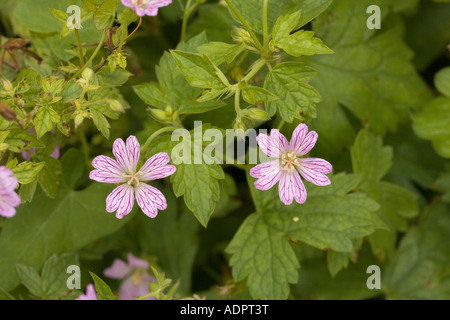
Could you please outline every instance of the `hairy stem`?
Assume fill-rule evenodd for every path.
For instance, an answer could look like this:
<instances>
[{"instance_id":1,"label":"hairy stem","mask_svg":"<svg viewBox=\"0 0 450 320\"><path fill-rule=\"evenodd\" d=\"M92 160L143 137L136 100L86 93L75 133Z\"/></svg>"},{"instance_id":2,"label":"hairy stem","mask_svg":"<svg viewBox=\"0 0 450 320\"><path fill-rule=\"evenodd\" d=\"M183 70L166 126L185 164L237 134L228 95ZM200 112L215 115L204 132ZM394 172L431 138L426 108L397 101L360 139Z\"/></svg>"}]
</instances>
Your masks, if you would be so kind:
<instances>
[{"instance_id":1,"label":"hairy stem","mask_svg":"<svg viewBox=\"0 0 450 320\"><path fill-rule=\"evenodd\" d=\"M170 126L171 127L165 127L158 130L153 133L147 140L144 145L141 149L143 154L145 154L148 150L148 149L155 138L162 134L162 133L174 131L177 129L179 129L178 127L174 127Z\"/></svg>"},{"instance_id":2,"label":"hairy stem","mask_svg":"<svg viewBox=\"0 0 450 320\"><path fill-rule=\"evenodd\" d=\"M189 20L189 16L190 16L197 6L197 3L191 6L192 0L188 0L188 1L185 8L183 16L182 27L181 33L180 42L184 42L186 37L188 20Z\"/></svg>"},{"instance_id":3,"label":"hairy stem","mask_svg":"<svg viewBox=\"0 0 450 320\"><path fill-rule=\"evenodd\" d=\"M268 23L268 17L267 19L268 11L268 0L264 0L263 7L263 45L265 50L268 50L269 46L269 42Z\"/></svg>"},{"instance_id":4,"label":"hairy stem","mask_svg":"<svg viewBox=\"0 0 450 320\"><path fill-rule=\"evenodd\" d=\"M262 53L265 51L262 45L261 44L253 31L250 26L245 19L231 2L230 0L225 0L225 1L229 7L237 17L249 33L254 43L258 50Z\"/></svg>"}]
</instances>

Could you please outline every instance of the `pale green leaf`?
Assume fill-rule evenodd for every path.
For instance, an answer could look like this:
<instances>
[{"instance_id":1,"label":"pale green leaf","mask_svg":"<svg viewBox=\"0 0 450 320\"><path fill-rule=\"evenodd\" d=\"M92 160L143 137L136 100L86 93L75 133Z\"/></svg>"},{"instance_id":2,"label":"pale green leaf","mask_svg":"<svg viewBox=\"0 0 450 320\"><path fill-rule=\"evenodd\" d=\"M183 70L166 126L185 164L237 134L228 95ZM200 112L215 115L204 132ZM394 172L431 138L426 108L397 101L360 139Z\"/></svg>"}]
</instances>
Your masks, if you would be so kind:
<instances>
[{"instance_id":1,"label":"pale green leaf","mask_svg":"<svg viewBox=\"0 0 450 320\"><path fill-rule=\"evenodd\" d=\"M274 67L265 80L264 88L280 98L269 103L266 108L269 115L272 116L278 111L284 120L290 123L297 119L302 120L314 118L316 115L316 104L321 101L320 95L312 86L308 84L309 80L316 76L317 72L313 69L299 62L285 62Z\"/></svg>"}]
</instances>

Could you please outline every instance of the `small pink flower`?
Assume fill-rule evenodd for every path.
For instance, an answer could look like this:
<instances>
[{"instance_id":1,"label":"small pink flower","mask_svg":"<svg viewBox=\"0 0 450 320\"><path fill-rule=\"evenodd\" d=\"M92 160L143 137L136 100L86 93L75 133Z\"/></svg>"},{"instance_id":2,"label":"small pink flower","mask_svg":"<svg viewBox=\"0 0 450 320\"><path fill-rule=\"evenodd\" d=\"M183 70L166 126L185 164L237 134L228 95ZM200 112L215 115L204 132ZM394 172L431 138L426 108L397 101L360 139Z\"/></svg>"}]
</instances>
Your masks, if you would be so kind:
<instances>
[{"instance_id":1,"label":"small pink flower","mask_svg":"<svg viewBox=\"0 0 450 320\"><path fill-rule=\"evenodd\" d=\"M137 203L145 214L151 218L156 218L158 211L167 209L167 203L163 194L157 189L143 182L164 178L170 176L176 171L176 167L172 165L167 165L170 159L167 153L162 152L153 156L138 170L137 168L140 155L140 146L138 141L135 136L130 136L125 143L122 139L117 139L114 143L112 151L118 161L106 156L98 156L92 162L93 167L97 170L90 171L90 178L96 181L106 183L117 183L121 184L106 198L106 210L111 213L116 211L116 216L119 220L130 213L134 205L134 198L136 197Z\"/></svg>"},{"instance_id":2,"label":"small pink flower","mask_svg":"<svg viewBox=\"0 0 450 320\"><path fill-rule=\"evenodd\" d=\"M22 152L22 156L24 159L25 160L30 160L31 156L30 156L29 152L33 154L35 153L35 148L30 148L28 151L28 152L24 150ZM50 156L56 159L58 159L60 156L60 148L58 144L56 144L53 152Z\"/></svg>"},{"instance_id":3,"label":"small pink flower","mask_svg":"<svg viewBox=\"0 0 450 320\"><path fill-rule=\"evenodd\" d=\"M319 135L314 131L308 132L308 127L304 124L300 124L294 131L290 142L276 129L271 130L270 136L263 134L259 134L257 138L258 144L264 153L270 157L279 158L256 166L250 170L250 175L258 180L255 181L255 187L260 190L269 190L278 182L279 195L282 202L286 205L290 205L294 199L300 204L304 203L307 197L307 193L300 176L315 185L324 186L331 184L329 179L325 174L332 172L332 165L328 162L319 158L303 158L314 146Z\"/></svg>"},{"instance_id":4,"label":"small pink flower","mask_svg":"<svg viewBox=\"0 0 450 320\"><path fill-rule=\"evenodd\" d=\"M22 156L26 161L30 160L31 156L31 154L35 154L35 148L31 148L27 150L29 151L23 150L22 152ZM50 156L56 159L58 159L60 156L60 147L58 143L56 143L55 146L55 148L53 152ZM36 135L36 132L34 128L29 128L27 131L32 134ZM54 132L54 129L52 129L51 132Z\"/></svg>"},{"instance_id":5,"label":"small pink flower","mask_svg":"<svg viewBox=\"0 0 450 320\"><path fill-rule=\"evenodd\" d=\"M88 284L86 288L86 294L83 294L79 296L76 300L98 300L97 294L96 293L95 288L93 284Z\"/></svg>"},{"instance_id":6,"label":"small pink flower","mask_svg":"<svg viewBox=\"0 0 450 320\"><path fill-rule=\"evenodd\" d=\"M148 274L147 271L149 267L149 263L147 261L137 258L130 253L128 255L128 264L120 259L115 259L111 267L105 269L104 274L106 276L113 279L124 280L119 287L119 300L131 300L137 297L143 296L149 293L149 282L156 282L156 278ZM146 299L149 300L155 300L154 296Z\"/></svg>"},{"instance_id":7,"label":"small pink flower","mask_svg":"<svg viewBox=\"0 0 450 320\"><path fill-rule=\"evenodd\" d=\"M16 177L12 177L13 173L12 171L3 166L0 169L0 216L7 217L11 217L15 216L16 212L15 207L19 206L21 202L21 199L15 191L18 185L18 181Z\"/></svg>"},{"instance_id":8,"label":"small pink flower","mask_svg":"<svg viewBox=\"0 0 450 320\"><path fill-rule=\"evenodd\" d=\"M137 15L141 17L145 15L152 16L156 16L158 13L158 9L161 7L167 6L171 4L173 0L122 0L123 5L131 8L135 11Z\"/></svg>"}]
</instances>

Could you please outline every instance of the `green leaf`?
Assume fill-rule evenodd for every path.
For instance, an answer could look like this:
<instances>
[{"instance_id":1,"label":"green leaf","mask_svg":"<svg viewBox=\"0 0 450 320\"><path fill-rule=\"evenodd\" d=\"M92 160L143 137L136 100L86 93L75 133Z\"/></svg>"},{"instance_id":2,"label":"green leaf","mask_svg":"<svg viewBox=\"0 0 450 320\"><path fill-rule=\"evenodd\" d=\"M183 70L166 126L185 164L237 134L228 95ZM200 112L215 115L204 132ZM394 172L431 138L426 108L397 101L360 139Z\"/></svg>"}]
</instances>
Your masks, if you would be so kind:
<instances>
[{"instance_id":1,"label":"green leaf","mask_svg":"<svg viewBox=\"0 0 450 320\"><path fill-rule=\"evenodd\" d=\"M66 152L61 160L63 169L62 181L55 199L49 199L44 193L37 190L32 202L23 204L18 208L16 216L7 220L0 235L0 280L1 286L7 293L15 288L20 282L14 268L17 263L33 267L39 270L44 264L48 257L54 254L77 251L86 245L123 227L129 218L119 222L113 215L107 213L105 209L105 199L112 190L111 186L100 184L95 184L81 191L75 191L75 185L84 170L84 160L80 152L72 149Z\"/></svg>"},{"instance_id":2,"label":"green leaf","mask_svg":"<svg viewBox=\"0 0 450 320\"><path fill-rule=\"evenodd\" d=\"M62 167L60 161L48 155L45 160L45 165L39 173L38 178L39 183L41 187L48 197L53 198L56 196L60 182L60 176L62 172Z\"/></svg>"},{"instance_id":3,"label":"green leaf","mask_svg":"<svg viewBox=\"0 0 450 320\"><path fill-rule=\"evenodd\" d=\"M97 30L104 30L110 25L111 21L115 16L116 8L117 4L117 0L105 0L97 9L94 14L93 19L94 17L94 23Z\"/></svg>"},{"instance_id":4,"label":"green leaf","mask_svg":"<svg viewBox=\"0 0 450 320\"><path fill-rule=\"evenodd\" d=\"M450 203L450 173L443 173L435 183L433 187L433 189L443 193L442 197L442 201L444 201L448 203Z\"/></svg>"},{"instance_id":5,"label":"green leaf","mask_svg":"<svg viewBox=\"0 0 450 320\"><path fill-rule=\"evenodd\" d=\"M234 20L230 15L228 9L224 6L217 4L210 4L206 3L198 8L198 17L190 24L188 32L192 35L196 35L202 32L206 32L209 39L217 41L228 42L232 42L231 31L234 24Z\"/></svg>"},{"instance_id":6,"label":"green leaf","mask_svg":"<svg viewBox=\"0 0 450 320\"><path fill-rule=\"evenodd\" d=\"M367 267L374 264L379 264L373 257L369 250L364 250L358 254L358 263L350 263L347 269L342 270L334 277L330 275L324 255L308 259L305 261L301 261L302 266L298 272L298 285L291 286L293 298L301 300L357 300L372 299L381 295L380 290L372 290L368 289L366 284L368 276L367 271ZM302 245L296 244L293 249Z\"/></svg>"},{"instance_id":7,"label":"green leaf","mask_svg":"<svg viewBox=\"0 0 450 320\"><path fill-rule=\"evenodd\" d=\"M218 179L225 179L224 173L220 165L213 159L205 153L202 145L196 141L196 136L195 132L202 132L209 127L203 126L204 127L195 129L190 132L185 131L183 135L178 138L163 137L155 142L147 156L150 156L158 152L166 152L170 155L171 159L177 170L170 178L173 188L174 194L178 197L184 195L184 201L189 209L204 227L206 227L210 218L214 211L216 204L220 198L220 191Z\"/></svg>"},{"instance_id":8,"label":"green leaf","mask_svg":"<svg viewBox=\"0 0 450 320\"><path fill-rule=\"evenodd\" d=\"M420 1L418 7L413 15L408 16L405 20L405 39L408 45L414 52L414 57L413 61L419 71L423 71L441 56L442 52L448 44L448 39L450 39L450 20L446 18L450 15L450 5L443 3L436 3L432 1Z\"/></svg>"},{"instance_id":9,"label":"green leaf","mask_svg":"<svg viewBox=\"0 0 450 320\"><path fill-rule=\"evenodd\" d=\"M92 116L92 119L95 125L100 132L104 135L106 139L109 139L110 133L110 125L108 121L99 107L100 106L91 106L89 109Z\"/></svg>"},{"instance_id":10,"label":"green leaf","mask_svg":"<svg viewBox=\"0 0 450 320\"><path fill-rule=\"evenodd\" d=\"M443 157L450 158L450 98L446 97L437 97L426 105L421 112L412 115L413 125L413 129L418 136L425 139L431 140L437 153Z\"/></svg>"},{"instance_id":11,"label":"green leaf","mask_svg":"<svg viewBox=\"0 0 450 320\"><path fill-rule=\"evenodd\" d=\"M32 267L19 264L17 266L16 264L16 269L17 273L21 280L23 285L29 290L31 294L37 297L41 297L41 278L39 274L36 270L36 269Z\"/></svg>"},{"instance_id":12,"label":"green leaf","mask_svg":"<svg viewBox=\"0 0 450 320\"><path fill-rule=\"evenodd\" d=\"M49 9L54 8L65 11L68 5L56 0L44 0L40 1L28 0L19 2L14 11L15 17L30 31L46 33L55 32L59 32L61 29L61 22L54 18L54 17Z\"/></svg>"},{"instance_id":13,"label":"green leaf","mask_svg":"<svg viewBox=\"0 0 450 320\"><path fill-rule=\"evenodd\" d=\"M243 52L246 48L245 44L238 45L234 44L230 44L222 42L211 42L201 45L196 49L202 54L208 56L215 65L218 66L224 62L231 63L239 54Z\"/></svg>"},{"instance_id":14,"label":"green leaf","mask_svg":"<svg viewBox=\"0 0 450 320\"><path fill-rule=\"evenodd\" d=\"M439 202L435 201L425 209L423 216L420 223L417 227L410 229L402 240L387 269L383 281L384 290L390 299L415 300L420 300L427 299L434 300L439 299L446 300L450 299L450 253L448 243L448 235L450 231L450 225L449 206Z\"/></svg>"},{"instance_id":15,"label":"green leaf","mask_svg":"<svg viewBox=\"0 0 450 320\"><path fill-rule=\"evenodd\" d=\"M135 86L133 88L136 94L146 103L152 106L165 110L166 107L170 106L174 112L181 114L192 114L201 113L222 107L226 104L220 101L213 101L201 102L197 101L203 90L199 88L195 88L190 85L181 71L177 68L177 64L174 58L170 54L166 52L161 59L159 66L156 66L156 73L159 85L151 83ZM205 34L201 33L187 42L178 44L177 50L182 50L191 52L195 51L198 46L207 42Z\"/></svg>"},{"instance_id":16,"label":"green leaf","mask_svg":"<svg viewBox=\"0 0 450 320\"><path fill-rule=\"evenodd\" d=\"M292 56L299 57L303 55L311 55L326 54L333 53L333 51L323 44L322 40L314 37L314 32L301 30L287 37L284 37L278 40L275 45L282 49L287 53Z\"/></svg>"},{"instance_id":17,"label":"green leaf","mask_svg":"<svg viewBox=\"0 0 450 320\"><path fill-rule=\"evenodd\" d=\"M199 225L191 214L178 212L177 200L169 189L162 190L169 204L168 209L156 219L149 219L144 215L139 215L136 217L138 222L137 227L137 234L139 242L146 254L157 256L159 265L165 270L170 278L180 280L180 290L183 294L187 294L191 292L191 277L194 260L198 250L198 234Z\"/></svg>"},{"instance_id":18,"label":"green leaf","mask_svg":"<svg viewBox=\"0 0 450 320\"><path fill-rule=\"evenodd\" d=\"M304 25L322 13L332 2L332 0L300 0L296 1L286 0L282 0L278 1L268 1L268 29L271 31L277 19L282 15L290 14L290 13L295 12L301 9L302 11L302 15L298 24L297 25L298 28ZM261 34L263 33L263 6L264 0L248 0L244 1L238 0L231 0L231 1L253 30ZM240 22L233 13L232 14L236 21Z\"/></svg>"},{"instance_id":19,"label":"green leaf","mask_svg":"<svg viewBox=\"0 0 450 320\"><path fill-rule=\"evenodd\" d=\"M77 265L79 264L77 256L75 253L67 253L60 255L52 255L45 263L42 269L41 274L41 288L43 296L42 297L46 299L56 299L63 296L68 290L67 285L67 280L68 276L67 272L67 268L72 265Z\"/></svg>"},{"instance_id":20,"label":"green leaf","mask_svg":"<svg viewBox=\"0 0 450 320\"><path fill-rule=\"evenodd\" d=\"M35 163L27 161L24 161L12 169L14 176L19 180L17 181L21 184L28 184L34 181L41 170L44 168L45 162Z\"/></svg>"},{"instance_id":21,"label":"green leaf","mask_svg":"<svg viewBox=\"0 0 450 320\"><path fill-rule=\"evenodd\" d=\"M40 141L36 137L36 135L29 133L24 129L13 129L8 131L10 133L5 137L4 143L9 144L8 149L14 152L18 153L31 148L42 148L46 146Z\"/></svg>"},{"instance_id":22,"label":"green leaf","mask_svg":"<svg viewBox=\"0 0 450 320\"><path fill-rule=\"evenodd\" d=\"M224 179L224 174L222 168L217 164L208 165L206 164L181 164L176 166L178 170L171 177L171 181L175 195L178 197L184 195L184 199L187 206L203 226L206 227L211 216L219 199L220 191L217 179Z\"/></svg>"},{"instance_id":23,"label":"green leaf","mask_svg":"<svg viewBox=\"0 0 450 320\"><path fill-rule=\"evenodd\" d=\"M347 269L349 265L349 262L356 263L362 247L364 239L360 238L361 239L356 239L352 240L353 248L353 252L337 252L333 250L327 250L327 259L328 269L330 273L333 278L341 271ZM375 233L379 231L381 230L376 230Z\"/></svg>"},{"instance_id":24,"label":"green leaf","mask_svg":"<svg viewBox=\"0 0 450 320\"><path fill-rule=\"evenodd\" d=\"M20 188L20 196L22 203L29 202L31 202L34 196L36 190L37 184L38 181L36 180L31 183L24 185L23 184Z\"/></svg>"},{"instance_id":25,"label":"green leaf","mask_svg":"<svg viewBox=\"0 0 450 320\"><path fill-rule=\"evenodd\" d=\"M76 254L72 253L68 253L60 256L53 255L45 262L40 275L34 267L19 264L16 266L17 272L23 285L25 285L32 295L38 298L48 300L55 300L64 295L68 290L66 280L67 282L67 275L66 271L68 266L78 264L78 260Z\"/></svg>"},{"instance_id":26,"label":"green leaf","mask_svg":"<svg viewBox=\"0 0 450 320\"><path fill-rule=\"evenodd\" d=\"M318 132L320 137L316 149L327 148L329 160L337 161L345 157L345 152L353 143L355 135L352 123L353 119L346 114L348 110L359 119L361 123L378 133L393 131L401 124L409 121L409 111L418 108L431 97L430 91L410 61L413 54L403 41L402 26L396 23L388 24L383 22L383 27L380 31L368 29L366 25L368 16L364 13L371 4L380 5L381 12L389 14L392 1L385 2L365 0L358 1L342 0L335 1L326 12L313 21L313 30L336 54L305 57L306 63L318 70L318 76L310 82L321 94L323 101L317 108L317 118L312 121L310 128Z\"/></svg>"},{"instance_id":27,"label":"green leaf","mask_svg":"<svg viewBox=\"0 0 450 320\"><path fill-rule=\"evenodd\" d=\"M302 205L294 204L285 207L279 199L277 187L267 191L257 190L253 184L254 179L247 176L257 212L249 216L225 251L232 254L230 262L233 268L233 276L236 281L240 281L248 277L247 283L253 298L268 299L285 299L289 293L288 283L294 283L298 280L294 270L299 267L287 238L294 239L320 249L331 249L338 252L353 252L353 241L358 241L363 237L369 235L379 228L385 228L385 224L379 219L375 212L379 209L379 205L374 201L361 193L348 193L358 185L360 177L356 175L339 174L331 177L331 185L324 187L315 186L309 183L305 183L308 194L307 201Z\"/></svg>"},{"instance_id":28,"label":"green leaf","mask_svg":"<svg viewBox=\"0 0 450 320\"><path fill-rule=\"evenodd\" d=\"M204 55L187 52L172 50L171 53L177 62L181 72L185 75L187 80L192 86L208 89L213 89L220 90L225 88L229 85L223 81L225 77L221 71Z\"/></svg>"},{"instance_id":29,"label":"green leaf","mask_svg":"<svg viewBox=\"0 0 450 320\"><path fill-rule=\"evenodd\" d=\"M243 280L248 277L247 284L251 294L254 299L286 299L289 294L289 283L296 283L298 275L297 271L299 264L292 249L282 231L282 224L277 214L266 213L262 214L254 213L247 218L241 226L231 242L226 249L226 252L232 255L229 263L232 267L233 278L238 282Z\"/></svg>"},{"instance_id":30,"label":"green leaf","mask_svg":"<svg viewBox=\"0 0 450 320\"><path fill-rule=\"evenodd\" d=\"M270 102L267 106L267 111L271 117L278 111L284 120L290 123L295 119L304 120L309 120L316 116L316 104L320 102L321 98L319 94L312 86L308 84L309 80L316 76L317 72L313 69L298 62L287 62L276 65L267 76L263 87L281 99Z\"/></svg>"},{"instance_id":31,"label":"green leaf","mask_svg":"<svg viewBox=\"0 0 450 320\"><path fill-rule=\"evenodd\" d=\"M134 92L147 104L164 110L168 105L168 100L164 93L162 92L161 88L158 84L154 83L145 84L134 86L133 87Z\"/></svg>"},{"instance_id":32,"label":"green leaf","mask_svg":"<svg viewBox=\"0 0 450 320\"><path fill-rule=\"evenodd\" d=\"M273 48L279 41L279 40L284 38L289 37L290 33L295 29L299 21L301 14L301 10L300 10L293 13L279 17L276 22L273 28L272 34L272 38Z\"/></svg>"},{"instance_id":33,"label":"green leaf","mask_svg":"<svg viewBox=\"0 0 450 320\"><path fill-rule=\"evenodd\" d=\"M368 180L372 180L377 181L384 177L392 165L393 151L391 147L383 146L382 138L367 130L361 130L357 137L353 146L351 149L351 153L353 172L361 175L363 181Z\"/></svg>"},{"instance_id":34,"label":"green leaf","mask_svg":"<svg viewBox=\"0 0 450 320\"><path fill-rule=\"evenodd\" d=\"M446 67L441 70L435 75L435 80L434 78L436 88L444 95L450 98L450 67Z\"/></svg>"},{"instance_id":35,"label":"green leaf","mask_svg":"<svg viewBox=\"0 0 450 320\"><path fill-rule=\"evenodd\" d=\"M268 103L279 99L277 96L267 90L263 88L252 86L248 86L242 89L242 95L244 100L248 103L252 105L254 105L258 102L262 103L264 102Z\"/></svg>"},{"instance_id":36,"label":"green leaf","mask_svg":"<svg viewBox=\"0 0 450 320\"><path fill-rule=\"evenodd\" d=\"M417 202L417 198L414 194L399 186L386 182L383 181L379 182L365 182L360 187L360 191L364 192L380 204L380 208L377 213L390 230L377 230L369 236L369 241L374 255L381 261L392 258L391 257L394 252L398 237L397 232L406 232L408 225L407 219L415 217L419 212Z\"/></svg>"},{"instance_id":37,"label":"green leaf","mask_svg":"<svg viewBox=\"0 0 450 320\"><path fill-rule=\"evenodd\" d=\"M101 300L117 300L117 298L113 293L110 287L100 278L95 274L92 272L90 272L91 277L93 278L97 295L98 299Z\"/></svg>"},{"instance_id":38,"label":"green leaf","mask_svg":"<svg viewBox=\"0 0 450 320\"><path fill-rule=\"evenodd\" d=\"M52 107L48 106L42 106L44 107L40 107L34 119L36 133L38 138L40 138L46 133L53 129L53 124L61 121L59 116L58 114Z\"/></svg>"}]
</instances>

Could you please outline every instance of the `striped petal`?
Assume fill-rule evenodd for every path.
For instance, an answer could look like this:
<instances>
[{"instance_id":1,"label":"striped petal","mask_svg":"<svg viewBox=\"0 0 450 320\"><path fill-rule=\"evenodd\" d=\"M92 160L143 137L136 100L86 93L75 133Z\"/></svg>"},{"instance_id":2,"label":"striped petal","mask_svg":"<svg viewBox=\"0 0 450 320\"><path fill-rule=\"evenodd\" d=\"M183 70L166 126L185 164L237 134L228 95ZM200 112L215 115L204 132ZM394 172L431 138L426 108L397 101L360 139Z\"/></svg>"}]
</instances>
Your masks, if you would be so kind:
<instances>
[{"instance_id":1,"label":"striped petal","mask_svg":"<svg viewBox=\"0 0 450 320\"><path fill-rule=\"evenodd\" d=\"M306 124L300 123L295 129L292 135L289 146L290 151L296 153L295 151L300 149L306 136L308 132L308 128Z\"/></svg>"},{"instance_id":2,"label":"striped petal","mask_svg":"<svg viewBox=\"0 0 450 320\"><path fill-rule=\"evenodd\" d=\"M275 158L280 158L283 153L288 149L288 143L286 139L277 129L272 129L270 135L270 136L263 134L259 134L257 137L257 142L262 151L268 156Z\"/></svg>"},{"instance_id":3,"label":"striped petal","mask_svg":"<svg viewBox=\"0 0 450 320\"><path fill-rule=\"evenodd\" d=\"M158 214L158 210L165 210L167 207L167 203L166 199L162 193L156 188L144 183L140 183L136 190L136 199L140 207L145 214L151 218L155 218Z\"/></svg>"},{"instance_id":4,"label":"striped petal","mask_svg":"<svg viewBox=\"0 0 450 320\"><path fill-rule=\"evenodd\" d=\"M90 172L90 179L100 182L107 183L119 183L127 181L123 176L124 172L123 168L113 159L109 157L105 156L97 156L92 162L93 167L97 169Z\"/></svg>"},{"instance_id":5,"label":"striped petal","mask_svg":"<svg viewBox=\"0 0 450 320\"><path fill-rule=\"evenodd\" d=\"M298 204L302 204L306 201L307 193L303 183L298 172L295 170L291 172L284 171L281 177L279 185L279 192L280 200L286 205L292 204L294 198Z\"/></svg>"},{"instance_id":6,"label":"striped petal","mask_svg":"<svg viewBox=\"0 0 450 320\"><path fill-rule=\"evenodd\" d=\"M142 173L139 178L142 181L147 181L165 178L171 175L176 171L176 167L172 165L166 165L169 163L170 159L169 155L165 152L161 152L153 156L149 159L145 163L140 170Z\"/></svg>"},{"instance_id":7,"label":"striped petal","mask_svg":"<svg viewBox=\"0 0 450 320\"><path fill-rule=\"evenodd\" d=\"M331 183L329 179L324 173L329 173L332 171L332 167L330 163L322 159L314 158L307 158L299 160L300 164L298 169L302 177L308 181L316 185L321 186L325 186Z\"/></svg>"},{"instance_id":8,"label":"striped petal","mask_svg":"<svg viewBox=\"0 0 450 320\"><path fill-rule=\"evenodd\" d=\"M123 184L114 189L111 194L107 197L106 201L107 207L106 205L106 210L111 213L116 211L116 218L121 219L126 215L130 213L133 207L134 203L134 188L127 184Z\"/></svg>"},{"instance_id":9,"label":"striped petal","mask_svg":"<svg viewBox=\"0 0 450 320\"><path fill-rule=\"evenodd\" d=\"M138 163L140 154L140 146L138 141L135 136L130 136L127 140L126 144L122 139L116 139L113 145L113 153L116 157L117 161L124 171L131 174L136 172L136 167Z\"/></svg>"},{"instance_id":10,"label":"striped petal","mask_svg":"<svg viewBox=\"0 0 450 320\"><path fill-rule=\"evenodd\" d=\"M302 141L300 142L297 140L295 144L295 148L291 151L298 156L302 156L305 155L310 152L310 150L314 147L316 143L318 138L318 134L314 131L310 131Z\"/></svg>"},{"instance_id":11,"label":"striped petal","mask_svg":"<svg viewBox=\"0 0 450 320\"><path fill-rule=\"evenodd\" d=\"M257 165L250 170L250 175L255 178L259 179L254 182L255 187L259 190L268 190L272 188L279 180L282 174L282 170L279 164L279 160L274 160L261 164Z\"/></svg>"},{"instance_id":12,"label":"striped petal","mask_svg":"<svg viewBox=\"0 0 450 320\"><path fill-rule=\"evenodd\" d=\"M136 172L136 168L139 161L140 155L140 145L136 137L135 136L131 136L127 139L126 144L128 154L128 158L133 170L133 172Z\"/></svg>"}]
</instances>

